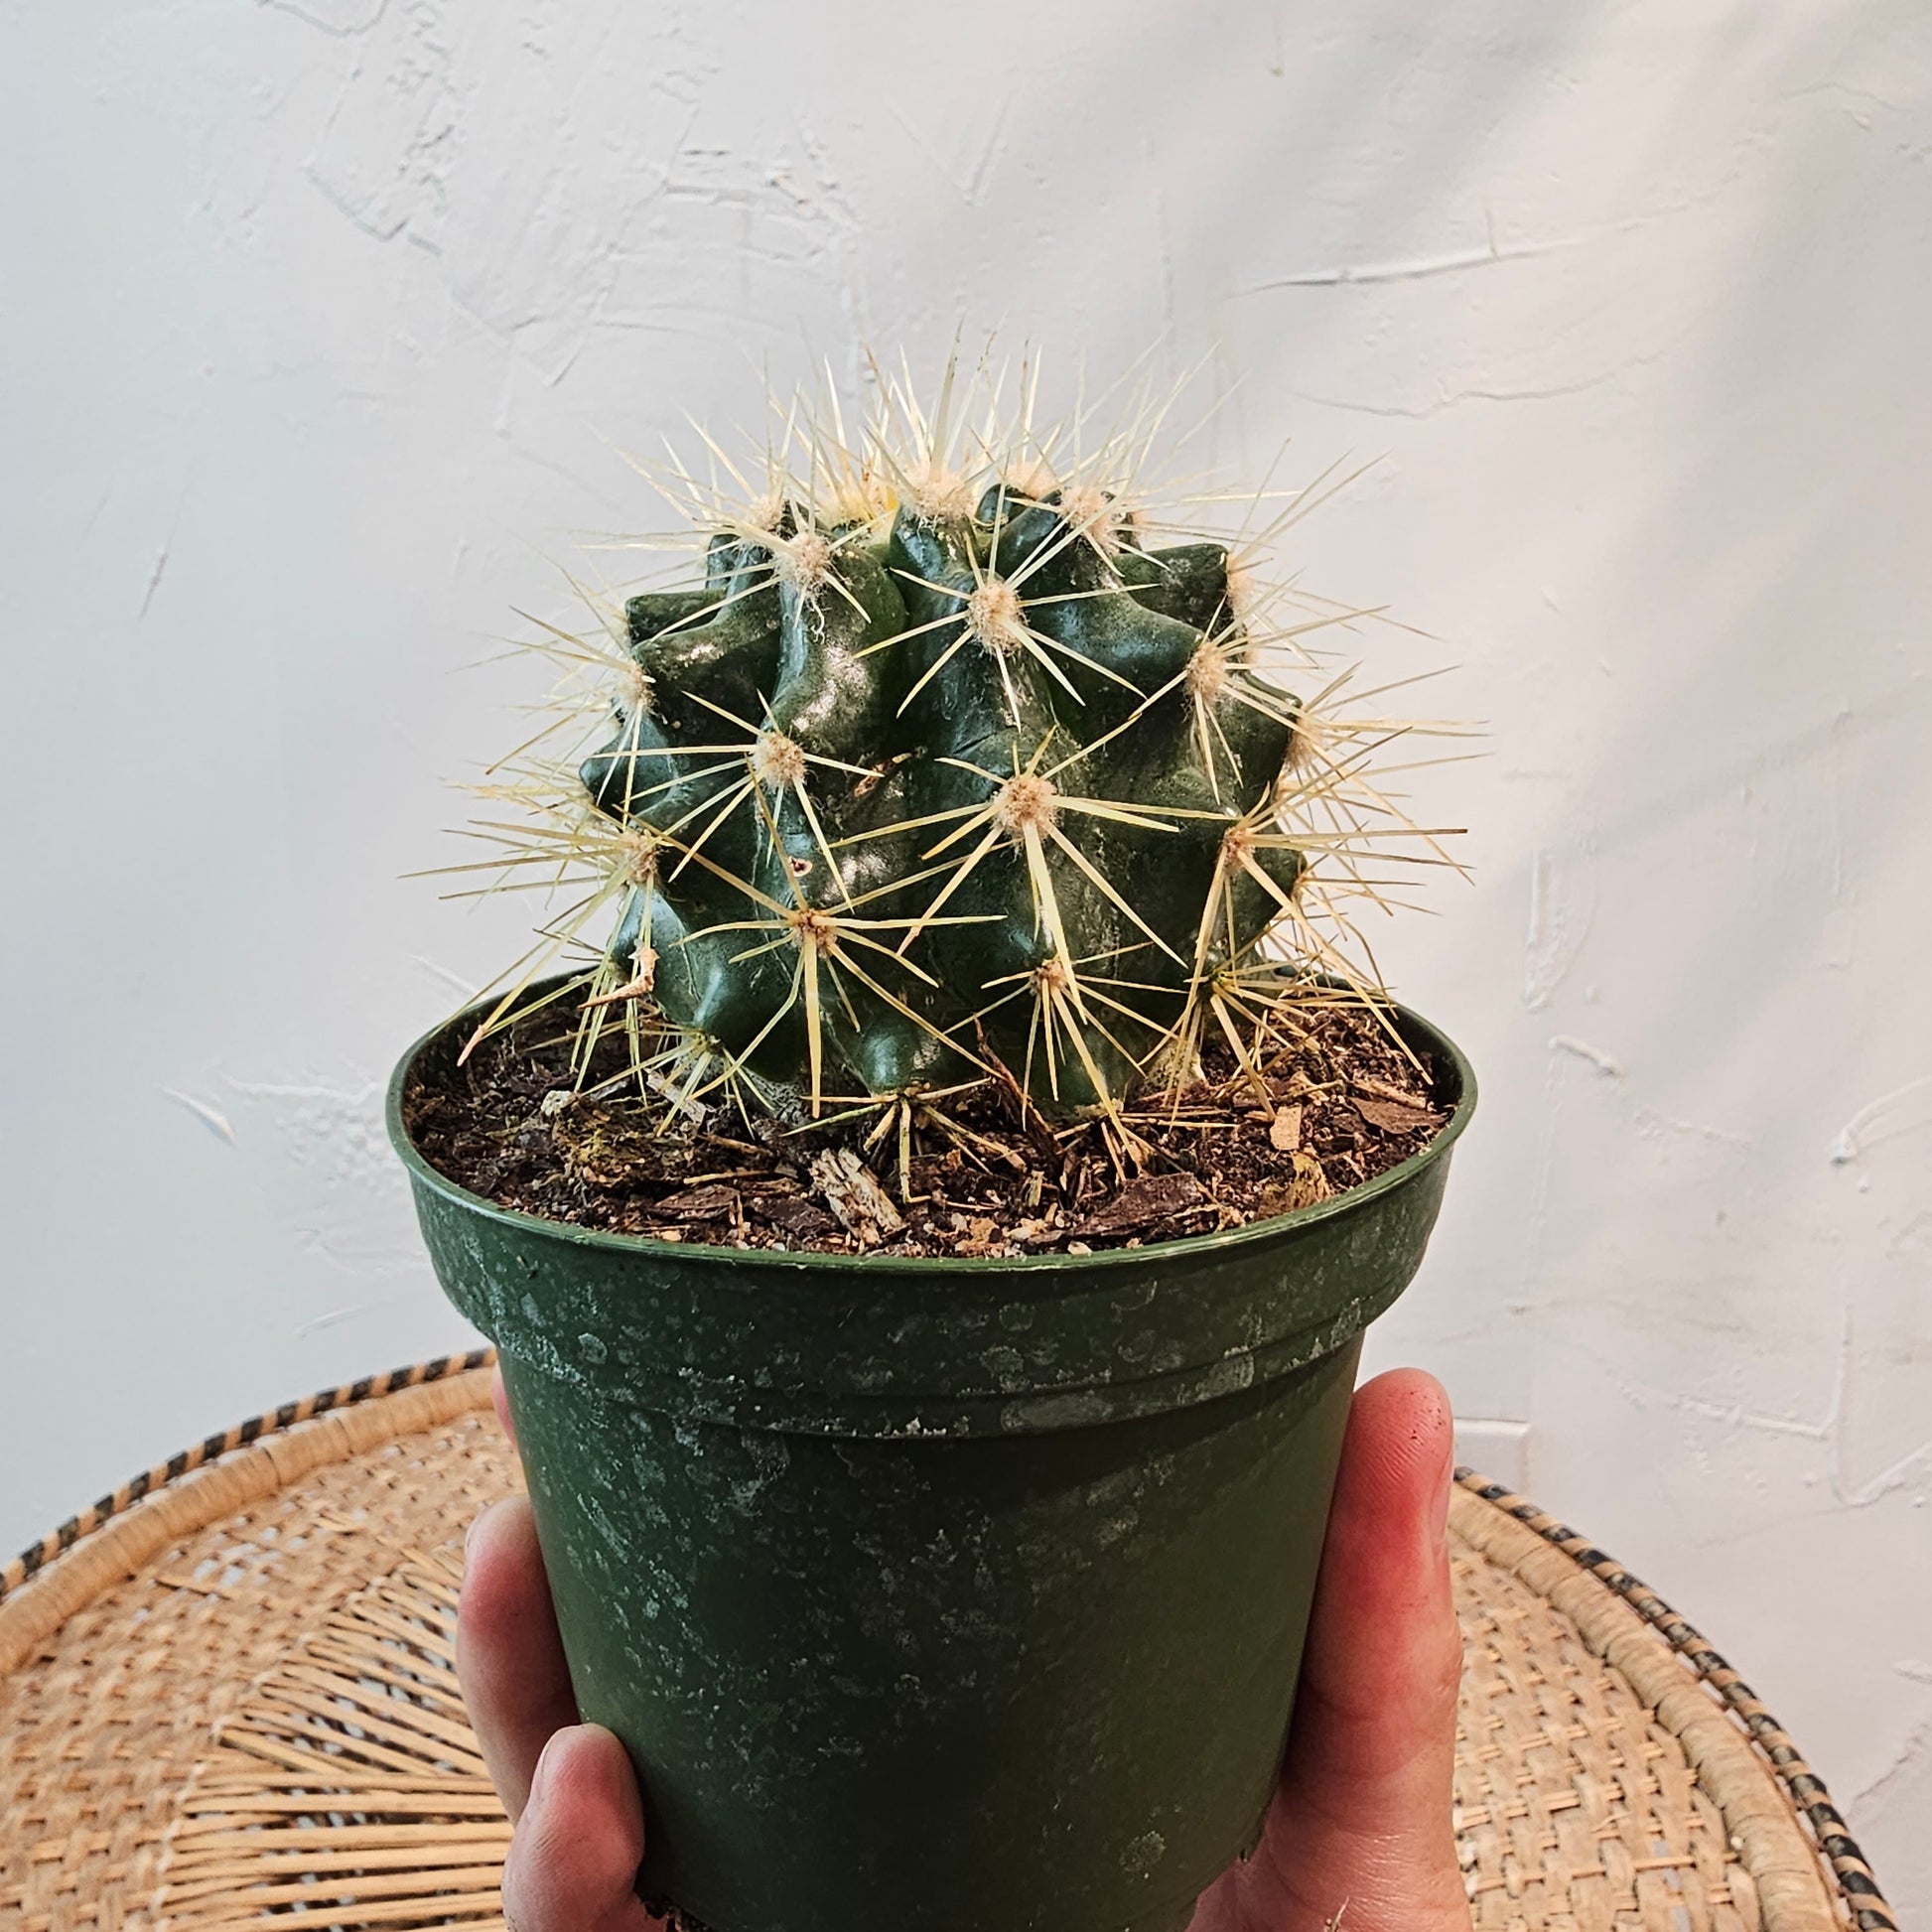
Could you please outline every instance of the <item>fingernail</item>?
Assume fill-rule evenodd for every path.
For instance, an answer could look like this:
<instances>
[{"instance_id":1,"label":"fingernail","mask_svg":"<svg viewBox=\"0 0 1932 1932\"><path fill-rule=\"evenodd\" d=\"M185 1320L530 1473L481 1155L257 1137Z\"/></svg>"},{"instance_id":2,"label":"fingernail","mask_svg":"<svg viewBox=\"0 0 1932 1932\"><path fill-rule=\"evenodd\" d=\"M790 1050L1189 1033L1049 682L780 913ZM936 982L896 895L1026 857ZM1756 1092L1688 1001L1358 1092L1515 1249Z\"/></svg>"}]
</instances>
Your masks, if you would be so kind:
<instances>
[{"instance_id":1,"label":"fingernail","mask_svg":"<svg viewBox=\"0 0 1932 1932\"><path fill-rule=\"evenodd\" d=\"M544 1746L533 1769L525 1811L536 1809L542 1803L552 1771L552 1759L564 1732L554 1732Z\"/></svg>"}]
</instances>

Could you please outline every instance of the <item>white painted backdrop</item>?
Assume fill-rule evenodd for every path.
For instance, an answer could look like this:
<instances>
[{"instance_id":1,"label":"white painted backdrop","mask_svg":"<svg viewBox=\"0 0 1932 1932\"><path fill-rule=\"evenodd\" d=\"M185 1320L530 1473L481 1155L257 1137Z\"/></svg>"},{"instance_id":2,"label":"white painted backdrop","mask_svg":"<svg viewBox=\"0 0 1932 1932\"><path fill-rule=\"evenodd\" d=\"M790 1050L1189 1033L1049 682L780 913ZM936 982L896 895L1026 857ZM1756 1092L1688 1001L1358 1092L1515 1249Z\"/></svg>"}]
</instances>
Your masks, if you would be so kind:
<instances>
[{"instance_id":1,"label":"white painted backdrop","mask_svg":"<svg viewBox=\"0 0 1932 1932\"><path fill-rule=\"evenodd\" d=\"M163 1450L292 1393L463 1343L423 1265L376 1105L390 1056L498 959L514 921L461 913L400 874L448 858L449 779L500 745L518 674L469 670L516 605L563 608L551 565L580 530L637 528L654 511L612 446L643 446L682 412L745 417L763 365L786 377L863 331L930 356L963 315L1118 366L1159 337L1161 373L1200 358L1226 404L1211 454L1249 479L1290 432L1300 476L1352 451L1386 461L1298 539L1311 582L1426 625L1461 667L1433 702L1490 724L1489 758L1430 779L1427 811L1467 821L1478 882L1387 941L1397 985L1467 1042L1485 1085L1434 1255L1374 1351L1435 1367L1467 1415L1527 1421L1531 1487L1656 1583L1734 1655L1834 1782L1903 1907L1932 1911L1932 1032L1926 1013L1932 390L1932 27L1917 0L1406 4L756 6L730 0L172 0L78 8L0 5L0 596L5 637L5 1279L0 1540L14 1545Z\"/></svg>"}]
</instances>

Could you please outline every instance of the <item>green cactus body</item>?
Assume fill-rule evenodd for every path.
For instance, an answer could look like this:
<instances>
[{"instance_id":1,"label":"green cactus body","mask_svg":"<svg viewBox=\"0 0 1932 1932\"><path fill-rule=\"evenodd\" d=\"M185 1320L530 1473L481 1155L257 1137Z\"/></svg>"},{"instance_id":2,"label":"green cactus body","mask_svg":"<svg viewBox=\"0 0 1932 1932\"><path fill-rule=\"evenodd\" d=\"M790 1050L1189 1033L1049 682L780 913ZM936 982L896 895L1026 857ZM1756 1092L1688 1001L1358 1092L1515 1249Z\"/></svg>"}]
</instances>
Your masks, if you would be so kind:
<instances>
[{"instance_id":1,"label":"green cactus body","mask_svg":"<svg viewBox=\"0 0 1932 1932\"><path fill-rule=\"evenodd\" d=\"M548 627L536 646L565 668L561 716L478 789L532 814L520 827L485 819L478 831L509 851L493 884L585 890L549 922L470 1044L547 1000L577 996L580 1086L632 1075L688 1116L728 1094L747 1115L824 1122L883 1108L898 1121L901 1181L914 1118L947 1134L960 1123L937 1102L979 1081L1017 1087L1052 1123L1101 1115L1109 1147L1137 1156L1124 1116L1150 1090L1184 1088L1224 1048L1252 1087L1287 1040L1297 1000L1381 992L1349 907L1384 900L1385 866L1455 864L1397 804L1370 761L1413 725L1335 715L1350 673L1325 674L1311 712L1277 680L1282 662L1312 668L1306 633L1372 616L1254 576L1275 534L1349 479L1320 478L1234 549L1149 505L1140 465L1151 409L1079 457L1080 426L1035 432L1031 377L1017 417L988 377L985 427L963 436L950 365L931 413L877 367L879 412L853 446L827 394L783 406L759 490L712 444L736 488L700 483L674 462L666 487L699 532L701 580L604 605L609 641ZM563 759L535 754L561 722L582 729L589 673L593 725ZM631 1041L625 1075L603 1049L616 1024ZM587 970L563 982L543 972L588 950Z\"/></svg>"},{"instance_id":2,"label":"green cactus body","mask_svg":"<svg viewBox=\"0 0 1932 1932\"><path fill-rule=\"evenodd\" d=\"M597 811L625 832L630 876L600 985L643 987L693 1050L809 1106L927 1092L1005 1065L1052 1116L1117 1104L1146 1081L1201 986L1241 957L1290 909L1305 861L1278 833L1273 814L1296 733L1294 701L1236 661L1244 640L1229 602L1227 552L1211 542L1146 550L1100 491L1023 495L996 483L974 508L830 523L790 501L766 528L721 532L710 541L706 588L632 597L626 608L628 649L641 674L610 740L579 771Z\"/></svg>"}]
</instances>

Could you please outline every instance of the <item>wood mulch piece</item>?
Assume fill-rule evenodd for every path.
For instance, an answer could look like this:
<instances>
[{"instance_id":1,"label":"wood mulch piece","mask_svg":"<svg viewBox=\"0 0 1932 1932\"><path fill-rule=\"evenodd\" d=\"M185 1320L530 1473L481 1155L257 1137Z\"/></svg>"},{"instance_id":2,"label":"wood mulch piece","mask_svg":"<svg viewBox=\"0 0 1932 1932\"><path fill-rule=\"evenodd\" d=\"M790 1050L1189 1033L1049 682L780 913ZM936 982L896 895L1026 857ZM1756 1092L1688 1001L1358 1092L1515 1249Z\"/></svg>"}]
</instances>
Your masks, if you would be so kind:
<instances>
[{"instance_id":1,"label":"wood mulch piece","mask_svg":"<svg viewBox=\"0 0 1932 1932\"><path fill-rule=\"evenodd\" d=\"M1189 1089L1137 1101L1128 1118L1148 1150L1137 1172L1112 1158L1099 1125L1053 1130L994 1082L944 1102L954 1133L921 1123L901 1194L897 1134L887 1134L870 1164L859 1147L876 1118L791 1130L715 1106L694 1122L626 1084L597 1096L573 1093L564 1031L550 1014L485 1040L444 1085L413 1084L404 1096L404 1117L417 1147L442 1173L494 1202L571 1224L680 1241L799 1252L986 1257L1130 1247L1229 1228L1327 1199L1388 1170L1425 1148L1448 1119L1430 1067L1416 1067L1363 1007L1333 1003L1298 1012L1303 1037L1268 1066L1266 1095L1226 1057ZM591 1079L622 1073L617 1042Z\"/></svg>"}]
</instances>

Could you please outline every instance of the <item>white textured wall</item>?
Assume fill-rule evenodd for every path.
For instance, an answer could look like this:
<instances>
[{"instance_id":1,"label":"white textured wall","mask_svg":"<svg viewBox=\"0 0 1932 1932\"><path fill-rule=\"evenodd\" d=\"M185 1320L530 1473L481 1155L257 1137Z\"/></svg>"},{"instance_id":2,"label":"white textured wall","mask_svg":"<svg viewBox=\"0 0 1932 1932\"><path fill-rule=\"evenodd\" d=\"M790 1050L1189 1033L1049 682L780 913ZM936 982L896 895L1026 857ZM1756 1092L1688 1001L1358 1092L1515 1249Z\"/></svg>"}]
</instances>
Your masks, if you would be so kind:
<instances>
[{"instance_id":1,"label":"white textured wall","mask_svg":"<svg viewBox=\"0 0 1932 1932\"><path fill-rule=\"evenodd\" d=\"M1922 5L1631 0L1631 4L1053 5L754 7L725 0L177 0L85 7L0 5L0 609L5 611L5 1344L0 1540L14 1544L159 1452L285 1395L461 1342L421 1261L375 1104L390 1055L498 958L514 920L457 913L399 874L446 858L447 778L499 742L515 675L465 670L514 603L554 607L570 532L640 525L652 507L610 445L644 445L681 410L742 417L759 380L869 332L930 352L962 316L1121 364L1165 330L1162 370L1208 355L1207 390L1235 391L1213 454L1250 476L1290 431L1304 475L1349 450L1388 460L1303 534L1311 580L1427 625L1461 667L1437 703L1491 724L1492 756L1430 780L1427 808L1469 821L1478 882L1388 941L1398 985L1468 1043L1486 1086L1433 1259L1376 1347L1444 1372L1465 1413L1528 1421L1532 1488L1660 1586L1735 1656L1835 1784L1901 1905L1932 1913L1932 1116L1927 452L1932 449L1932 34Z\"/></svg>"}]
</instances>

